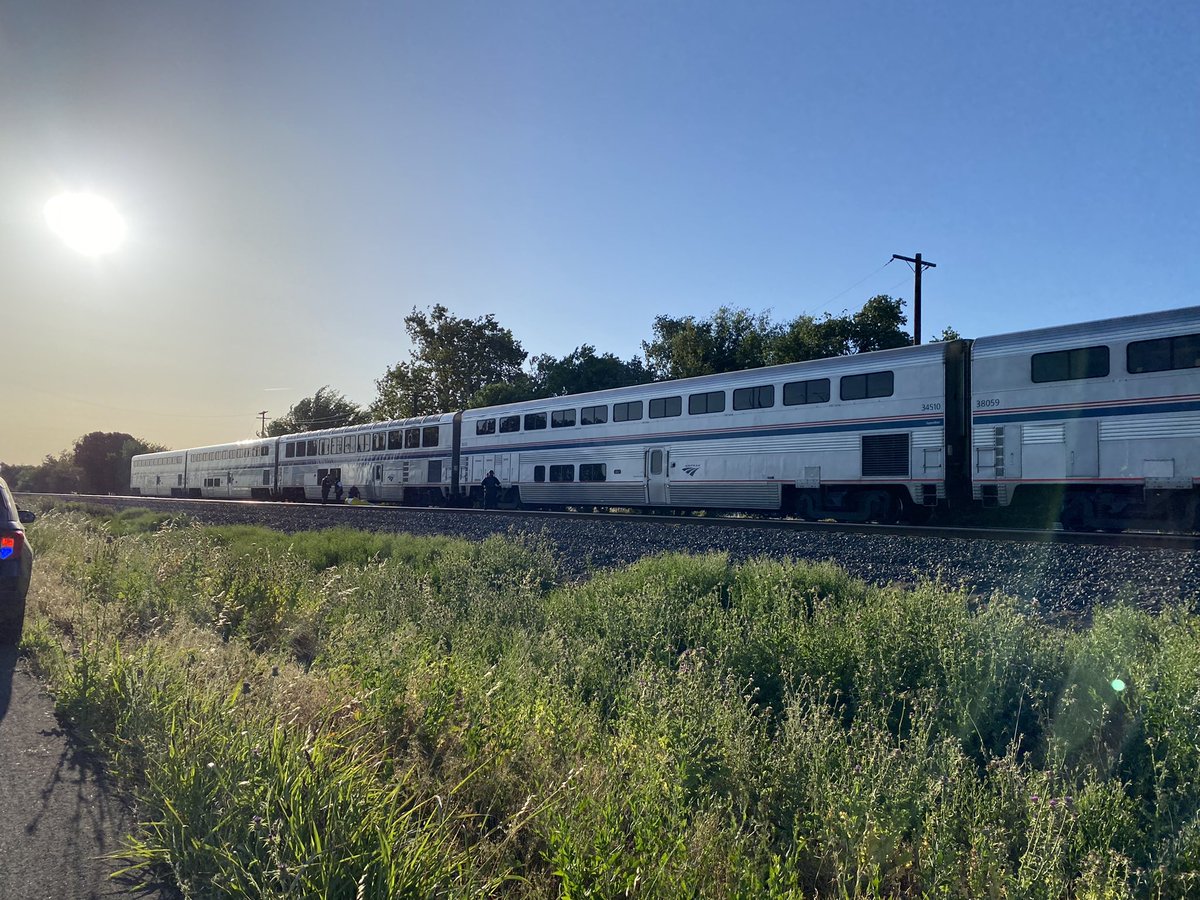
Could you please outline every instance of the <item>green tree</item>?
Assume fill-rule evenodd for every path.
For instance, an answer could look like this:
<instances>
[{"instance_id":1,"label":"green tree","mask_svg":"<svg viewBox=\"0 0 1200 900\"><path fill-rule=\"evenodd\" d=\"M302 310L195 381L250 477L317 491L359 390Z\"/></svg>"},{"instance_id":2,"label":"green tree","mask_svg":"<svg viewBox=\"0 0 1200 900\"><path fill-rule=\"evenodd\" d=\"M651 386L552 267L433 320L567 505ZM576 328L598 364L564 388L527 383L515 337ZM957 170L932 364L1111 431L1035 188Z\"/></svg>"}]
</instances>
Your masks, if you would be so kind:
<instances>
[{"instance_id":1,"label":"green tree","mask_svg":"<svg viewBox=\"0 0 1200 900\"><path fill-rule=\"evenodd\" d=\"M642 344L650 373L657 379L674 379L758 367L768 364L771 347L778 338L781 329L771 323L766 313L754 314L744 309L721 307L708 318L657 316L654 322L654 340Z\"/></svg>"},{"instance_id":2,"label":"green tree","mask_svg":"<svg viewBox=\"0 0 1200 900\"><path fill-rule=\"evenodd\" d=\"M546 354L534 358L534 387L538 397L558 396L583 393L644 383L652 381L652 374L638 357L625 361L610 353L597 355L595 346L584 344L560 359Z\"/></svg>"},{"instance_id":3,"label":"green tree","mask_svg":"<svg viewBox=\"0 0 1200 900\"><path fill-rule=\"evenodd\" d=\"M33 465L24 465L0 463L0 478L4 479L11 489L15 491L23 491L34 490L30 486L34 477L41 467Z\"/></svg>"},{"instance_id":4,"label":"green tree","mask_svg":"<svg viewBox=\"0 0 1200 900\"><path fill-rule=\"evenodd\" d=\"M75 463L73 450L65 450L57 456L47 455L42 464L32 468L21 481L19 489L24 491L54 493L68 493L83 492L91 489L85 485L85 472ZM124 487L128 487L129 473L126 469Z\"/></svg>"},{"instance_id":5,"label":"green tree","mask_svg":"<svg viewBox=\"0 0 1200 900\"><path fill-rule=\"evenodd\" d=\"M848 354L851 350L850 330L852 325L847 317L834 317L828 314L820 318L804 314L784 326L771 348L771 363L776 364L834 357Z\"/></svg>"},{"instance_id":6,"label":"green tree","mask_svg":"<svg viewBox=\"0 0 1200 900\"><path fill-rule=\"evenodd\" d=\"M912 338L902 327L908 322L903 310L904 300L886 295L875 295L862 308L850 317L849 336L852 352L859 353L912 345Z\"/></svg>"},{"instance_id":7,"label":"green tree","mask_svg":"<svg viewBox=\"0 0 1200 900\"><path fill-rule=\"evenodd\" d=\"M465 408L476 408L502 405L536 399L543 396L537 389L534 379L523 371L511 381L494 383L486 386L471 397Z\"/></svg>"},{"instance_id":8,"label":"green tree","mask_svg":"<svg viewBox=\"0 0 1200 900\"><path fill-rule=\"evenodd\" d=\"M379 394L371 408L372 416L378 418L401 418L465 408L484 387L497 383L514 383L523 373L521 367L527 355L510 330L501 327L492 314L474 319L455 317L439 303L427 314L414 309L404 321L413 344L409 361L395 363L376 383Z\"/></svg>"},{"instance_id":9,"label":"green tree","mask_svg":"<svg viewBox=\"0 0 1200 900\"><path fill-rule=\"evenodd\" d=\"M276 418L267 425L266 436L277 436L364 423L368 420L366 413L357 405L347 399L339 392L326 385L317 390L313 396L304 398L293 405L285 415Z\"/></svg>"},{"instance_id":10,"label":"green tree","mask_svg":"<svg viewBox=\"0 0 1200 900\"><path fill-rule=\"evenodd\" d=\"M70 459L82 473L82 479L79 489L94 493L124 493L128 489L130 477L130 460L134 455L166 449L160 446L149 444L126 433L91 432L76 440ZM52 461L48 456L45 466Z\"/></svg>"},{"instance_id":11,"label":"green tree","mask_svg":"<svg viewBox=\"0 0 1200 900\"><path fill-rule=\"evenodd\" d=\"M950 326L946 326L939 334L932 337L932 342L946 342L963 339L961 335L957 330Z\"/></svg>"}]
</instances>

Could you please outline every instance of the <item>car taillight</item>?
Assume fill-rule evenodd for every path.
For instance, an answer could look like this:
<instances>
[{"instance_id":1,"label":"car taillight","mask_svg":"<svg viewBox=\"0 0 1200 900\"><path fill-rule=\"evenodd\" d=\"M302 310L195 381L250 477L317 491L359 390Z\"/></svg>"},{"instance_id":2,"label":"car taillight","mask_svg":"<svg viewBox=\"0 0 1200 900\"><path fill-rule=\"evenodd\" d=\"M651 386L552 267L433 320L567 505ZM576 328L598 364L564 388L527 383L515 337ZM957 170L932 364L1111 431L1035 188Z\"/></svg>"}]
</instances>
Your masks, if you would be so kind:
<instances>
[{"instance_id":1,"label":"car taillight","mask_svg":"<svg viewBox=\"0 0 1200 900\"><path fill-rule=\"evenodd\" d=\"M6 533L0 533L0 560L5 560L19 555L23 547L24 539L24 534L21 532L8 532Z\"/></svg>"}]
</instances>

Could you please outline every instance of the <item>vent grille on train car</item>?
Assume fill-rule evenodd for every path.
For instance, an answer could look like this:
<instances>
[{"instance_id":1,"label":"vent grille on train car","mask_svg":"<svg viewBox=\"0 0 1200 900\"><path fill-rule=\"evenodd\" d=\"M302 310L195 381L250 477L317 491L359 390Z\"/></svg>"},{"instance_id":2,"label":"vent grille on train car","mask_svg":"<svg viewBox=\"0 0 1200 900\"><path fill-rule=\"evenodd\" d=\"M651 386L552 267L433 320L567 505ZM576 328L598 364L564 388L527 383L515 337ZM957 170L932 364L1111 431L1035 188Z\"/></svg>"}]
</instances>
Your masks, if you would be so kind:
<instances>
[{"instance_id":1,"label":"vent grille on train car","mask_svg":"<svg viewBox=\"0 0 1200 900\"><path fill-rule=\"evenodd\" d=\"M869 435L862 436L862 476L867 477L909 477L910 465L909 433Z\"/></svg>"}]
</instances>

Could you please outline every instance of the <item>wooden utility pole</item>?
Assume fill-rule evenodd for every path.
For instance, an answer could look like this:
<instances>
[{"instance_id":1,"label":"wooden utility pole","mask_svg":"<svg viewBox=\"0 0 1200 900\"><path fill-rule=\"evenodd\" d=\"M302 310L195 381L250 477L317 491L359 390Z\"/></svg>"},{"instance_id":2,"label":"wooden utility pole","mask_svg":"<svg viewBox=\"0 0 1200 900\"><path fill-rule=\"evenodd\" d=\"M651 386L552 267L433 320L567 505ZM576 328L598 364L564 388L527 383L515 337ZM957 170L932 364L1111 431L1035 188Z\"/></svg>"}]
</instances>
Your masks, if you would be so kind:
<instances>
[{"instance_id":1,"label":"wooden utility pole","mask_svg":"<svg viewBox=\"0 0 1200 900\"><path fill-rule=\"evenodd\" d=\"M259 437L266 437L265 430L265 425L267 413L268 411L264 410L259 413L262 420L262 424L260 432Z\"/></svg>"},{"instance_id":2,"label":"wooden utility pole","mask_svg":"<svg viewBox=\"0 0 1200 900\"><path fill-rule=\"evenodd\" d=\"M914 345L921 345L921 279L923 268L934 268L936 264L923 261L921 253L917 253L913 258L893 254L893 259L898 259L914 265L915 273L914 301L913 305L914 315Z\"/></svg>"}]
</instances>

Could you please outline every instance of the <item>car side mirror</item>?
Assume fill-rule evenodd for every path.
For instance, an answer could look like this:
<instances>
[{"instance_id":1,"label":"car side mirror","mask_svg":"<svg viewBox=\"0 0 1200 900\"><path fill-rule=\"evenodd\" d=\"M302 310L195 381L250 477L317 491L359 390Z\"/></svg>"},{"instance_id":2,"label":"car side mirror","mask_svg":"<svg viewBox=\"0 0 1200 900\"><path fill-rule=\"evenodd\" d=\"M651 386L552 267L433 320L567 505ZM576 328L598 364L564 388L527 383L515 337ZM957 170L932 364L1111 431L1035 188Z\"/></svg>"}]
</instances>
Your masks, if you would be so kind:
<instances>
[{"instance_id":1,"label":"car side mirror","mask_svg":"<svg viewBox=\"0 0 1200 900\"><path fill-rule=\"evenodd\" d=\"M28 524L32 523L36 520L36 516L33 512L24 510L18 510L18 517L20 522L24 524Z\"/></svg>"}]
</instances>

